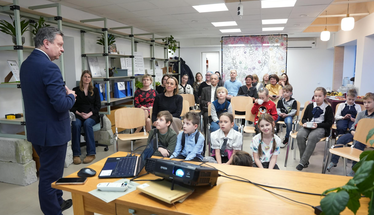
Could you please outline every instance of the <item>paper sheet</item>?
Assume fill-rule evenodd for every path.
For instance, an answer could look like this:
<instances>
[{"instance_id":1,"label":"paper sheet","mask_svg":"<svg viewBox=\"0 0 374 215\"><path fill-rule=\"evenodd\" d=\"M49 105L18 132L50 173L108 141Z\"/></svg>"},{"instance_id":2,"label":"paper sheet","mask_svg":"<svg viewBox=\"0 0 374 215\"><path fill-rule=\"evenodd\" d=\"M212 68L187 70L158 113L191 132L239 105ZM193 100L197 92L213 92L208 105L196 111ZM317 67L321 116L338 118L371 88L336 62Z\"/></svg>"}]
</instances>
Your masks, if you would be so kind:
<instances>
[{"instance_id":1,"label":"paper sheet","mask_svg":"<svg viewBox=\"0 0 374 215\"><path fill-rule=\"evenodd\" d=\"M118 198L134 191L135 189L136 191L136 187L141 185L135 182L130 182L129 185L128 189L124 192L107 192L99 191L96 189L89 192L92 195L102 200L107 203L108 203ZM122 183L127 179L121 179L115 182L116 183Z\"/></svg>"}]
</instances>

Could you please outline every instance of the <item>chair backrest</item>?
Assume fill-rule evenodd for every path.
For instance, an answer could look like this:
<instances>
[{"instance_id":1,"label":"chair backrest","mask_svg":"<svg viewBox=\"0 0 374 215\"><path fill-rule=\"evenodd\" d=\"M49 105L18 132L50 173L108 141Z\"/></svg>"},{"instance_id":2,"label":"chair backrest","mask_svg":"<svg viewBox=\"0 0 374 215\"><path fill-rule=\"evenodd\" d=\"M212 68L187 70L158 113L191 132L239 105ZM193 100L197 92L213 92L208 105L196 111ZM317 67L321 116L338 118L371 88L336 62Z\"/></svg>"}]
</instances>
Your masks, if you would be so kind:
<instances>
[{"instance_id":1,"label":"chair backrest","mask_svg":"<svg viewBox=\"0 0 374 215\"><path fill-rule=\"evenodd\" d=\"M208 116L211 116L211 104L212 106L211 102L208 106Z\"/></svg>"},{"instance_id":2,"label":"chair backrest","mask_svg":"<svg viewBox=\"0 0 374 215\"><path fill-rule=\"evenodd\" d=\"M253 103L249 103L248 105L247 103L245 115L245 120L249 121L254 122L255 118L255 114L254 116L251 111L254 104Z\"/></svg>"},{"instance_id":3,"label":"chair backrest","mask_svg":"<svg viewBox=\"0 0 374 215\"><path fill-rule=\"evenodd\" d=\"M243 96L236 96L231 98L231 104L233 112L238 111L246 111L246 108L247 104L252 103L253 103L253 99L251 97Z\"/></svg>"},{"instance_id":4,"label":"chair backrest","mask_svg":"<svg viewBox=\"0 0 374 215\"><path fill-rule=\"evenodd\" d=\"M188 101L184 100L183 101L183 106L181 114L181 118L182 117L188 112L189 112L189 108L190 106Z\"/></svg>"},{"instance_id":5,"label":"chair backrest","mask_svg":"<svg viewBox=\"0 0 374 215\"><path fill-rule=\"evenodd\" d=\"M299 115L300 111L300 107L301 105L299 101L295 101L297 102L297 109L295 114L294 119L298 119L297 118Z\"/></svg>"},{"instance_id":6,"label":"chair backrest","mask_svg":"<svg viewBox=\"0 0 374 215\"><path fill-rule=\"evenodd\" d=\"M366 138L370 130L374 128L374 119L368 118L364 118L359 120L356 131L354 136L354 140L355 140L367 145L367 146L371 146L369 142L371 141L369 140L374 140L374 135L367 141L366 142Z\"/></svg>"},{"instance_id":7,"label":"chair backrest","mask_svg":"<svg viewBox=\"0 0 374 215\"><path fill-rule=\"evenodd\" d=\"M115 112L115 124L116 128L130 129L139 127L144 126L145 126L145 119L144 110L140 108L120 108L122 109L117 109Z\"/></svg>"},{"instance_id":8,"label":"chair backrest","mask_svg":"<svg viewBox=\"0 0 374 215\"><path fill-rule=\"evenodd\" d=\"M195 105L195 99L193 94L180 94L183 98L183 100L185 100L189 102L189 107L194 107Z\"/></svg>"},{"instance_id":9,"label":"chair backrest","mask_svg":"<svg viewBox=\"0 0 374 215\"><path fill-rule=\"evenodd\" d=\"M303 116L307 106L312 102L308 101L306 103L305 101L304 107L302 112L301 117L299 121L299 124L302 126L303 125L302 120Z\"/></svg>"},{"instance_id":10,"label":"chair backrest","mask_svg":"<svg viewBox=\"0 0 374 215\"><path fill-rule=\"evenodd\" d=\"M335 111L335 115L337 113L338 109L338 108L340 105L344 105L346 103L338 103L336 106Z\"/></svg>"}]
</instances>

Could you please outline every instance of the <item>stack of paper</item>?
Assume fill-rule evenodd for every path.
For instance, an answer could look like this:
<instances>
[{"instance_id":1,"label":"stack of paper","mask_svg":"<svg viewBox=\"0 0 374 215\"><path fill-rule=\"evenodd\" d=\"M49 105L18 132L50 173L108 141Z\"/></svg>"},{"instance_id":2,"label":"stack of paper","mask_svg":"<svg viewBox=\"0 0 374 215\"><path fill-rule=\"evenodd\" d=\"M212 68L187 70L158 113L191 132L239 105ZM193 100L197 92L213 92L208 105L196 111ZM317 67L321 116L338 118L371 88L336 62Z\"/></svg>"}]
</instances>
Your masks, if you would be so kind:
<instances>
[{"instance_id":1,"label":"stack of paper","mask_svg":"<svg viewBox=\"0 0 374 215\"><path fill-rule=\"evenodd\" d=\"M146 194L170 204L172 204L178 201L182 202L185 199L195 190L184 187L175 184L173 190L171 190L171 182L167 181L163 180L165 181L151 181L144 184L138 186L137 189Z\"/></svg>"}]
</instances>

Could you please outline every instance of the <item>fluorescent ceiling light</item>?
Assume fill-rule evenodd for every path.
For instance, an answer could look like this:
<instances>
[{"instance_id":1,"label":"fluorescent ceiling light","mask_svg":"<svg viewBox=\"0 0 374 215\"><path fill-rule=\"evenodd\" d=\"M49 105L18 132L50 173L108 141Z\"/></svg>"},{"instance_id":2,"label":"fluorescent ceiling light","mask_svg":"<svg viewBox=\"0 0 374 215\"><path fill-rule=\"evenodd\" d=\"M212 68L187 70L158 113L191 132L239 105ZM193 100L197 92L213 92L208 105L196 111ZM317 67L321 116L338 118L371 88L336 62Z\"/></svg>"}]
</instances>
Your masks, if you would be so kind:
<instances>
[{"instance_id":1,"label":"fluorescent ceiling light","mask_svg":"<svg viewBox=\"0 0 374 215\"><path fill-rule=\"evenodd\" d=\"M246 45L242 44L230 44L227 46L234 47L243 47Z\"/></svg>"},{"instance_id":2,"label":"fluorescent ceiling light","mask_svg":"<svg viewBox=\"0 0 374 215\"><path fill-rule=\"evenodd\" d=\"M280 44L278 43L275 43L271 44L263 44L263 46L280 46Z\"/></svg>"},{"instance_id":3,"label":"fluorescent ceiling light","mask_svg":"<svg viewBox=\"0 0 374 215\"><path fill-rule=\"evenodd\" d=\"M262 31L283 31L284 27L268 27L266 28L262 28Z\"/></svg>"},{"instance_id":4,"label":"fluorescent ceiling light","mask_svg":"<svg viewBox=\"0 0 374 215\"><path fill-rule=\"evenodd\" d=\"M262 19L262 23L263 25L272 24L286 24L288 20L289 19L264 19L263 21Z\"/></svg>"},{"instance_id":5,"label":"fluorescent ceiling light","mask_svg":"<svg viewBox=\"0 0 374 215\"><path fill-rule=\"evenodd\" d=\"M231 26L237 26L237 23L234 21L228 21L224 22L212 22L212 24L216 27Z\"/></svg>"},{"instance_id":6,"label":"fluorescent ceiling light","mask_svg":"<svg viewBox=\"0 0 374 215\"><path fill-rule=\"evenodd\" d=\"M230 33L241 32L241 30L239 29L220 29L221 33Z\"/></svg>"},{"instance_id":7,"label":"fluorescent ceiling light","mask_svg":"<svg viewBox=\"0 0 374 215\"><path fill-rule=\"evenodd\" d=\"M210 12L227 11L228 11L228 9L224 3L219 3L221 4L213 4L201 5L191 6L195 9L200 13Z\"/></svg>"},{"instance_id":8,"label":"fluorescent ceiling light","mask_svg":"<svg viewBox=\"0 0 374 215\"><path fill-rule=\"evenodd\" d=\"M273 8L290 7L294 7L296 0L262 0L261 3L261 8Z\"/></svg>"}]
</instances>

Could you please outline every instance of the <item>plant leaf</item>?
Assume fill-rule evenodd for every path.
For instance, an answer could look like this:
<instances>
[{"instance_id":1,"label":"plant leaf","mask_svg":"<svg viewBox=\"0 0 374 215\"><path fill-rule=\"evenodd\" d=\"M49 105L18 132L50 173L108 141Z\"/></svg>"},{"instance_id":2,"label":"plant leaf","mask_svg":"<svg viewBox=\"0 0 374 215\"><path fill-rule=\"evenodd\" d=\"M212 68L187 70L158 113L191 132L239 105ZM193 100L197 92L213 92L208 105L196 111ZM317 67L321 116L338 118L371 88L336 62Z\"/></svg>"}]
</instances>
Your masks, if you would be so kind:
<instances>
[{"instance_id":1,"label":"plant leaf","mask_svg":"<svg viewBox=\"0 0 374 215\"><path fill-rule=\"evenodd\" d=\"M360 192L359 194L356 190L353 192L349 192L349 198L350 196L348 203L347 202L347 206L355 215L358 210L360 206L360 201L359 203L360 196Z\"/></svg>"},{"instance_id":2,"label":"plant leaf","mask_svg":"<svg viewBox=\"0 0 374 215\"><path fill-rule=\"evenodd\" d=\"M322 195L325 195L333 191L338 191L342 189L339 187L335 187L337 188L331 188L323 192Z\"/></svg>"},{"instance_id":3,"label":"plant leaf","mask_svg":"<svg viewBox=\"0 0 374 215\"><path fill-rule=\"evenodd\" d=\"M366 143L374 134L374 128L370 130L366 138Z\"/></svg>"},{"instance_id":4,"label":"plant leaf","mask_svg":"<svg viewBox=\"0 0 374 215\"><path fill-rule=\"evenodd\" d=\"M347 191L341 190L341 191L334 193L336 192L329 193L326 197L322 199L320 203L321 205L321 207L324 213L330 215L339 215L341 211L343 211L345 208L349 200L349 195Z\"/></svg>"},{"instance_id":5,"label":"plant leaf","mask_svg":"<svg viewBox=\"0 0 374 215\"><path fill-rule=\"evenodd\" d=\"M358 190L358 187L350 185L346 184L348 185L345 185L341 188L344 190L348 191L348 192L352 190Z\"/></svg>"},{"instance_id":6,"label":"plant leaf","mask_svg":"<svg viewBox=\"0 0 374 215\"><path fill-rule=\"evenodd\" d=\"M356 174L355 174L354 178L353 178L356 184L360 184L362 182L370 176L373 169L374 161L374 160L370 160L372 161L367 161L363 162L361 166L357 170Z\"/></svg>"},{"instance_id":7,"label":"plant leaf","mask_svg":"<svg viewBox=\"0 0 374 215\"><path fill-rule=\"evenodd\" d=\"M374 140L370 140L369 142L372 147L374 143Z\"/></svg>"}]
</instances>

